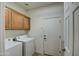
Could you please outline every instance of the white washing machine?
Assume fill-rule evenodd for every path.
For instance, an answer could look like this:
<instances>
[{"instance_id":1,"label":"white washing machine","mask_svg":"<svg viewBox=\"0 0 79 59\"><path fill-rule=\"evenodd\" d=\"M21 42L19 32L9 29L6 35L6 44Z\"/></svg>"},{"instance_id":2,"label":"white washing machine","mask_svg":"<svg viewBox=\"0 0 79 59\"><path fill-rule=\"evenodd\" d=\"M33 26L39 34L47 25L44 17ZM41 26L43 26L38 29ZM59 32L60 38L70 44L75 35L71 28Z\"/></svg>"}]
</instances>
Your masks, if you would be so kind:
<instances>
[{"instance_id":1,"label":"white washing machine","mask_svg":"<svg viewBox=\"0 0 79 59\"><path fill-rule=\"evenodd\" d=\"M34 39L33 38L21 37L23 36L19 37L16 37L17 41L22 42L23 48L23 56L32 56L34 52Z\"/></svg>"},{"instance_id":2,"label":"white washing machine","mask_svg":"<svg viewBox=\"0 0 79 59\"><path fill-rule=\"evenodd\" d=\"M16 42L10 41L13 39L9 38L9 42L7 38L5 41L5 56L22 56L22 43L20 42Z\"/></svg>"}]
</instances>

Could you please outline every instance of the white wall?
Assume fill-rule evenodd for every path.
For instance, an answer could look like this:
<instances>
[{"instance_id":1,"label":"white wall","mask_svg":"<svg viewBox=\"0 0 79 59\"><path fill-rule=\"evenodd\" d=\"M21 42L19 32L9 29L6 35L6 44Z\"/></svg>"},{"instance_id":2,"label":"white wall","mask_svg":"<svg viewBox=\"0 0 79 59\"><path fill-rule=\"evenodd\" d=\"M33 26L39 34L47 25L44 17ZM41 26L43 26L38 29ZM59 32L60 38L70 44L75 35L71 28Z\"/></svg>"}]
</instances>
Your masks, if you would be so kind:
<instances>
[{"instance_id":1,"label":"white wall","mask_svg":"<svg viewBox=\"0 0 79 59\"><path fill-rule=\"evenodd\" d=\"M27 30L5 30L6 39L7 38L12 37L16 37L17 36L26 34L27 36L28 32ZM11 2L7 3L6 2L6 6L15 10L27 16L28 16L28 12L24 9L16 4Z\"/></svg>"},{"instance_id":2,"label":"white wall","mask_svg":"<svg viewBox=\"0 0 79 59\"><path fill-rule=\"evenodd\" d=\"M41 18L54 17L58 16L63 17L64 17L64 7L63 3L56 3L58 4L54 4L44 7L42 7L34 9L28 11L31 18L31 29L29 33L30 36L35 38L36 40L36 52L42 53L43 51L43 46L42 42L43 42L40 37L41 37L41 34L43 34L39 31L42 31L38 28L41 26L38 25L40 20L41 20Z\"/></svg>"},{"instance_id":3,"label":"white wall","mask_svg":"<svg viewBox=\"0 0 79 59\"><path fill-rule=\"evenodd\" d=\"M5 30L5 38L13 38L17 36L24 35L28 35L28 31L26 30Z\"/></svg>"}]
</instances>

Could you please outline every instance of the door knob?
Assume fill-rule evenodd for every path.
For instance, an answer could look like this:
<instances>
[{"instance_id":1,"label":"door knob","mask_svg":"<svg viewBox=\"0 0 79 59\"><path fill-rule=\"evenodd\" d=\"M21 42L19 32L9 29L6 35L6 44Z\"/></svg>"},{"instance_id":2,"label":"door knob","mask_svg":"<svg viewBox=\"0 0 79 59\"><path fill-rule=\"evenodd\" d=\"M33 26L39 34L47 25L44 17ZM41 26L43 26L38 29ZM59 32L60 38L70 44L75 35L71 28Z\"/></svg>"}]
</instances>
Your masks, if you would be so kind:
<instances>
[{"instance_id":1,"label":"door knob","mask_svg":"<svg viewBox=\"0 0 79 59\"><path fill-rule=\"evenodd\" d=\"M64 52L67 50L65 48L61 50Z\"/></svg>"},{"instance_id":2,"label":"door knob","mask_svg":"<svg viewBox=\"0 0 79 59\"><path fill-rule=\"evenodd\" d=\"M47 35L44 35L45 38Z\"/></svg>"},{"instance_id":3,"label":"door knob","mask_svg":"<svg viewBox=\"0 0 79 59\"><path fill-rule=\"evenodd\" d=\"M46 39L47 36L45 34L43 39L46 40L47 38Z\"/></svg>"},{"instance_id":4,"label":"door knob","mask_svg":"<svg viewBox=\"0 0 79 59\"><path fill-rule=\"evenodd\" d=\"M61 39L61 35L59 35L59 39Z\"/></svg>"},{"instance_id":5,"label":"door knob","mask_svg":"<svg viewBox=\"0 0 79 59\"><path fill-rule=\"evenodd\" d=\"M46 39L48 38L43 38Z\"/></svg>"}]
</instances>

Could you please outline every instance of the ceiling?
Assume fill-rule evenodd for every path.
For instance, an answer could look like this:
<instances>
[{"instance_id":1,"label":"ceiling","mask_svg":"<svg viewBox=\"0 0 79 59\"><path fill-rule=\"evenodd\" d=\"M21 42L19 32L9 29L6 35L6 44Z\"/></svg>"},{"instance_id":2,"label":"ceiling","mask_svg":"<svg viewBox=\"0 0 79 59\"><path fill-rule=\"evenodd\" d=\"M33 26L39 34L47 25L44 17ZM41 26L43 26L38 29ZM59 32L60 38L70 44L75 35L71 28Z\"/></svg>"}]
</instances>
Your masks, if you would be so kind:
<instances>
[{"instance_id":1,"label":"ceiling","mask_svg":"<svg viewBox=\"0 0 79 59\"><path fill-rule=\"evenodd\" d=\"M39 8L40 7L45 6L56 3L57 2L15 2L15 4L16 4L23 8L27 10L35 8Z\"/></svg>"}]
</instances>

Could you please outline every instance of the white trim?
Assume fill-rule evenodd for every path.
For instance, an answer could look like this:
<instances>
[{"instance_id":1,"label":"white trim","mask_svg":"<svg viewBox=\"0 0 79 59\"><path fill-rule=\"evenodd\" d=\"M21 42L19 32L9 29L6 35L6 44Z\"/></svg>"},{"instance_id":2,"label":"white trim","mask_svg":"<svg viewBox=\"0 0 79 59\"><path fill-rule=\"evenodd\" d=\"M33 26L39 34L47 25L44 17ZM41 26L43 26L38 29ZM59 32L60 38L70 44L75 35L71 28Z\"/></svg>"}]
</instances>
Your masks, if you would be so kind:
<instances>
[{"instance_id":1,"label":"white trim","mask_svg":"<svg viewBox=\"0 0 79 59\"><path fill-rule=\"evenodd\" d=\"M3 22L5 21L4 18L5 20L4 15L5 10L4 12L5 8L4 10L5 6L5 3L1 2L0 3L0 54L2 57L5 53L3 52L5 52L4 48L5 48L4 44L5 46L4 41L4 29L5 31L4 27L5 23Z\"/></svg>"}]
</instances>

